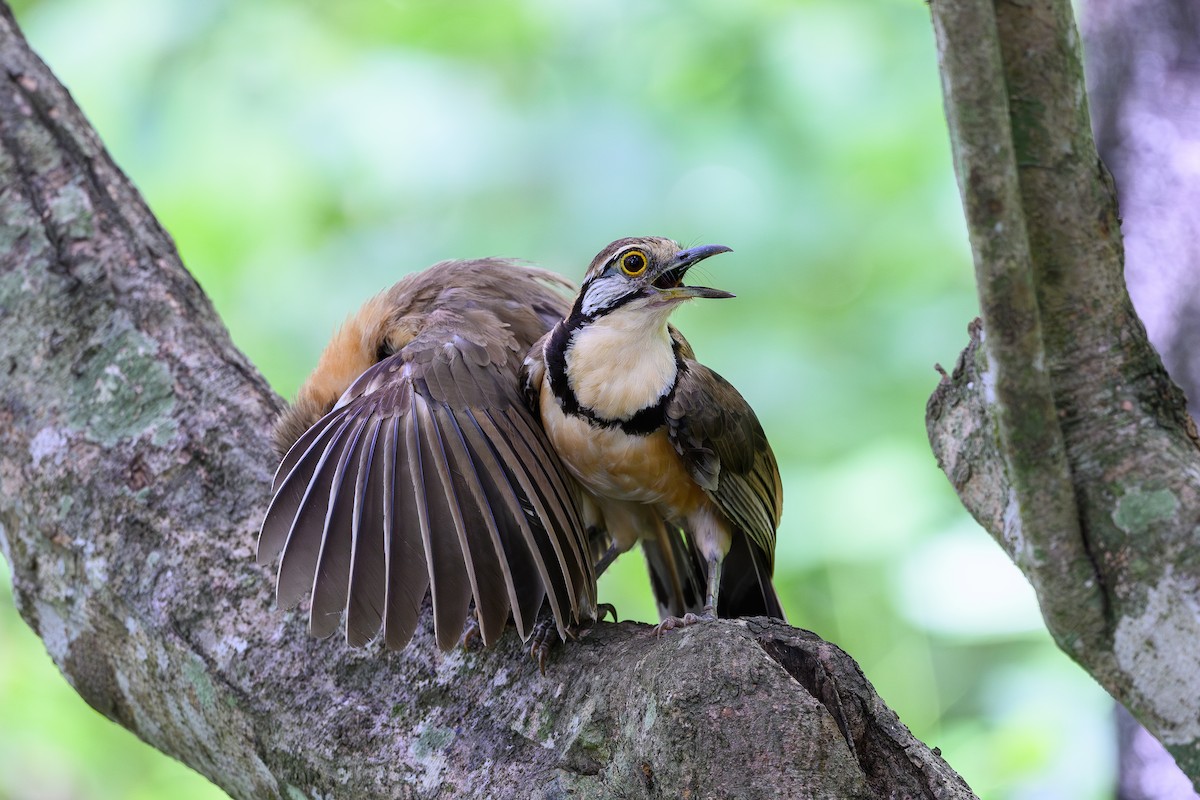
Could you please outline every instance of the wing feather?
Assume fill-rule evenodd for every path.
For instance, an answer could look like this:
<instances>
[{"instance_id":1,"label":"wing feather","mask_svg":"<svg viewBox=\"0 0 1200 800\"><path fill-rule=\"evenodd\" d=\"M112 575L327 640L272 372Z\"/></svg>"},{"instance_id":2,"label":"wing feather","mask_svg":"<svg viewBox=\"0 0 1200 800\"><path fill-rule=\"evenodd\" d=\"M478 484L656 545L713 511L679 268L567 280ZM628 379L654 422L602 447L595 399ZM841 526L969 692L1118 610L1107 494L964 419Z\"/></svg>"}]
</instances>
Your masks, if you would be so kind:
<instances>
[{"instance_id":1,"label":"wing feather","mask_svg":"<svg viewBox=\"0 0 1200 800\"><path fill-rule=\"evenodd\" d=\"M386 427L383 420L375 417L364 437L354 491L354 511L352 533L351 569L346 608L347 641L354 646L362 646L372 640L381 627L386 597L386 560L380 556L385 553L383 533L383 460L377 453L381 431Z\"/></svg>"},{"instance_id":2,"label":"wing feather","mask_svg":"<svg viewBox=\"0 0 1200 800\"><path fill-rule=\"evenodd\" d=\"M521 533L527 537L526 543L534 557L560 636L566 637L566 621L574 601L566 584L561 564L553 563L560 552L545 528L549 515L528 471L528 466L514 450L506 435L505 426L497 425L492 413L485 412L475 418L498 458L506 467L506 473L514 488L519 490L520 511L526 523L521 526Z\"/></svg>"},{"instance_id":3,"label":"wing feather","mask_svg":"<svg viewBox=\"0 0 1200 800\"><path fill-rule=\"evenodd\" d=\"M403 648L416 630L426 595L430 597L436 638L442 649L455 644L473 602L485 644L499 638L510 614L523 638L530 636L542 605L548 600L561 636L571 622L595 613L595 579L586 549L575 487L522 398L518 373L522 356L569 308L557 289L563 281L547 273L497 261L447 262L404 281L363 309L393 315L376 324L354 327L383 337L376 343L343 336L337 341L354 344L354 354L396 351L364 369L344 387L323 383L319 393L332 409L299 436L284 457L273 481L274 495L259 538L258 557L265 564L281 554L279 604L292 606L311 587L310 631L328 636L344 615L348 642L363 645L381 633L388 647ZM336 364L336 352L321 361Z\"/></svg>"},{"instance_id":4,"label":"wing feather","mask_svg":"<svg viewBox=\"0 0 1200 800\"><path fill-rule=\"evenodd\" d=\"M339 422L325 449L311 453L295 469L304 473L312 472L303 495L295 511L280 561L277 583L277 604L282 608L293 608L311 587L320 549L326 519L325 506L337 473L337 467L347 443L347 432L354 420L352 413Z\"/></svg>"},{"instance_id":5,"label":"wing feather","mask_svg":"<svg viewBox=\"0 0 1200 800\"><path fill-rule=\"evenodd\" d=\"M673 445L697 482L731 522L756 545L764 559L768 575L773 569L776 533L782 508L782 494L778 466L757 417L738 391L719 375L693 360L685 360L685 366L667 409L668 432Z\"/></svg>"},{"instance_id":6,"label":"wing feather","mask_svg":"<svg viewBox=\"0 0 1200 800\"><path fill-rule=\"evenodd\" d=\"M451 649L460 638L474 588L474 579L471 570L471 555L467 546L465 528L438 427L427 402L419 393L413 396L413 414L409 421L415 431L420 446L410 449L410 463L413 459L413 450L417 451L426 513L422 520L422 536L426 552L438 645L443 651Z\"/></svg>"},{"instance_id":7,"label":"wing feather","mask_svg":"<svg viewBox=\"0 0 1200 800\"><path fill-rule=\"evenodd\" d=\"M539 426L535 427L524 413L516 413L510 408L506 414L523 456L527 457L533 473L544 503L549 506L560 530L578 531L583 529L579 507L574 492L569 488L564 474L551 469L538 454L539 449L550 449ZM580 612L580 603L589 608L595 605L596 595L594 588L596 581L590 558L586 555L587 546L583 536L550 537L559 564L563 566L573 611L578 616Z\"/></svg>"},{"instance_id":8,"label":"wing feather","mask_svg":"<svg viewBox=\"0 0 1200 800\"><path fill-rule=\"evenodd\" d=\"M491 505L479 478L477 464L467 449L462 430L452 412L445 405L436 407L436 420L441 431L447 462L455 464L459 469L451 474L461 509L462 522L460 543L469 558L468 566L481 634L485 645L496 641L503 630L515 597L512 587L512 578L501 557L502 551L499 547L500 534Z\"/></svg>"},{"instance_id":9,"label":"wing feather","mask_svg":"<svg viewBox=\"0 0 1200 800\"><path fill-rule=\"evenodd\" d=\"M387 556L388 576L384 633L386 645L395 649L405 646L412 636L418 623L422 602L429 584L422 519L425 514L423 503L423 488L419 468L414 472L411 462L420 455L415 446L415 420L410 416L395 418L392 426L390 447L385 449L385 529L388 533L389 550Z\"/></svg>"},{"instance_id":10,"label":"wing feather","mask_svg":"<svg viewBox=\"0 0 1200 800\"><path fill-rule=\"evenodd\" d=\"M327 440L336 428L336 423L341 421L343 415L330 413L320 419L303 434L291 448L282 460L273 479L273 492L278 494L282 483L290 478L296 467L319 444L317 440Z\"/></svg>"},{"instance_id":11,"label":"wing feather","mask_svg":"<svg viewBox=\"0 0 1200 800\"><path fill-rule=\"evenodd\" d=\"M345 434L347 441L339 457L330 486L320 548L312 586L312 602L309 620L309 632L317 638L326 638L336 631L346 604L353 542L354 499L353 490L347 490L347 480L357 485L357 478L354 472L359 462L363 431L368 425L368 418L361 416L355 419Z\"/></svg>"},{"instance_id":12,"label":"wing feather","mask_svg":"<svg viewBox=\"0 0 1200 800\"><path fill-rule=\"evenodd\" d=\"M305 434L314 434L311 438L300 438L288 455L296 454L284 475L283 464L277 474L274 494L261 530L257 547L257 562L263 566L271 562L282 552L295 521L295 513L305 500L313 473L330 440L340 432L344 417L343 412L325 416Z\"/></svg>"},{"instance_id":13,"label":"wing feather","mask_svg":"<svg viewBox=\"0 0 1200 800\"><path fill-rule=\"evenodd\" d=\"M515 622L522 638L527 639L532 631L547 592L548 580L521 497L519 483L474 415L468 409L465 423L460 428L475 463L482 466L478 474L492 509L499 510L500 544L511 575L510 600Z\"/></svg>"}]
</instances>

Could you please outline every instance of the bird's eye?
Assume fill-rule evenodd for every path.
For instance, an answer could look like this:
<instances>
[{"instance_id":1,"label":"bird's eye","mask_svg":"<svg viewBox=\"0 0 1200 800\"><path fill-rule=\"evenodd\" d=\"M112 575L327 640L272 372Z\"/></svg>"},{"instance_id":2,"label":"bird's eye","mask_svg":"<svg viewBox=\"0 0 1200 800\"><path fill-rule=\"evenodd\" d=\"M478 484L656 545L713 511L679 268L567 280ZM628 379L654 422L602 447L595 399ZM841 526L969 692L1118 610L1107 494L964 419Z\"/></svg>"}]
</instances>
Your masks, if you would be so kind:
<instances>
[{"instance_id":1,"label":"bird's eye","mask_svg":"<svg viewBox=\"0 0 1200 800\"><path fill-rule=\"evenodd\" d=\"M621 257L620 265L621 271L626 275L630 277L637 277L644 273L648 265L648 260L645 254L639 250L631 250Z\"/></svg>"}]
</instances>

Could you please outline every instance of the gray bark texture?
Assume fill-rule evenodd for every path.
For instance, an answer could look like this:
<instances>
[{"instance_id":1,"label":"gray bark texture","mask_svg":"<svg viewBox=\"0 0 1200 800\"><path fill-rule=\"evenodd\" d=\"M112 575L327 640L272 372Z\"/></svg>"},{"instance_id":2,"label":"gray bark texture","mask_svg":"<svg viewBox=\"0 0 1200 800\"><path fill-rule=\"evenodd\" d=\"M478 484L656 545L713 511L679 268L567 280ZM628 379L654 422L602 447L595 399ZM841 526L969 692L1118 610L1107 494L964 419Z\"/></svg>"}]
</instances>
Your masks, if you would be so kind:
<instances>
[{"instance_id":1,"label":"gray bark texture","mask_svg":"<svg viewBox=\"0 0 1200 800\"><path fill-rule=\"evenodd\" d=\"M970 325L970 345L930 399L926 422L934 451L967 509L999 541L1037 590L1046 624L1057 642L1159 739L1194 783L1200 778L1200 451L1183 394L1169 378L1126 293L1121 232L1112 180L1097 154L1090 125L1078 34L1068 0L934 0L931 5L941 62L947 118L975 262L983 322Z\"/></svg>"},{"instance_id":2,"label":"gray bark texture","mask_svg":"<svg viewBox=\"0 0 1200 800\"><path fill-rule=\"evenodd\" d=\"M272 609L272 575L254 564L253 551L274 465L268 430L281 402L239 352L139 195L113 163L67 93L25 44L7 7L0 6L0 534L0 547L12 570L17 606L72 686L99 712L202 773L236 798L531 797L973 797L939 755L914 739L842 651L806 632L763 620L722 621L657 638L645 624L599 625L588 637L556 649L542 677L514 634L492 649L437 653L427 618L411 646L397 654L307 638L301 613Z\"/></svg>"}]
</instances>

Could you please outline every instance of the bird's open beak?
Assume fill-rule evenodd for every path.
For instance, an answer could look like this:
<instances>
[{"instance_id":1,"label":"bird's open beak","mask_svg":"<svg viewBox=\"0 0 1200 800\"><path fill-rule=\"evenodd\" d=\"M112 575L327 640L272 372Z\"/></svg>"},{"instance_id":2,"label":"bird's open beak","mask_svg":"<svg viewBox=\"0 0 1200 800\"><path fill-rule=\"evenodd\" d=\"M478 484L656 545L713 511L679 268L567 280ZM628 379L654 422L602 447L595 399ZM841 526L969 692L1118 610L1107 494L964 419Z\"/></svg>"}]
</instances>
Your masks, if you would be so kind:
<instances>
[{"instance_id":1,"label":"bird's open beak","mask_svg":"<svg viewBox=\"0 0 1200 800\"><path fill-rule=\"evenodd\" d=\"M656 289L660 298L680 300L694 298L730 298L736 296L731 293L721 290L705 287L683 285L683 279L687 271L698 262L720 253L731 252L732 248L722 245L703 245L678 252L653 280L651 285Z\"/></svg>"}]
</instances>

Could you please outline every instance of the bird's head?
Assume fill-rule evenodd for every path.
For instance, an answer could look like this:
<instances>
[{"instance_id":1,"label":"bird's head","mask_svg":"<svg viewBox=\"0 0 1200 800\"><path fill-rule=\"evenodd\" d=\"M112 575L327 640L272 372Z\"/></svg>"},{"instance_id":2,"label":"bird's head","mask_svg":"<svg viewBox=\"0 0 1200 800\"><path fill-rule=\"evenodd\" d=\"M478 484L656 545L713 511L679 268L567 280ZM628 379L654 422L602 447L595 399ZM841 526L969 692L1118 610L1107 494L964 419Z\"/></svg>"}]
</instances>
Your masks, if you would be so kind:
<instances>
[{"instance_id":1,"label":"bird's head","mask_svg":"<svg viewBox=\"0 0 1200 800\"><path fill-rule=\"evenodd\" d=\"M659 237L630 237L612 242L594 258L584 278L576 312L592 318L620 309L655 309L667 312L684 300L700 297L713 298L729 298L735 295L724 291L705 287L683 285L684 276L691 267L709 257L732 249L723 245L705 245L684 249L675 241Z\"/></svg>"}]
</instances>

